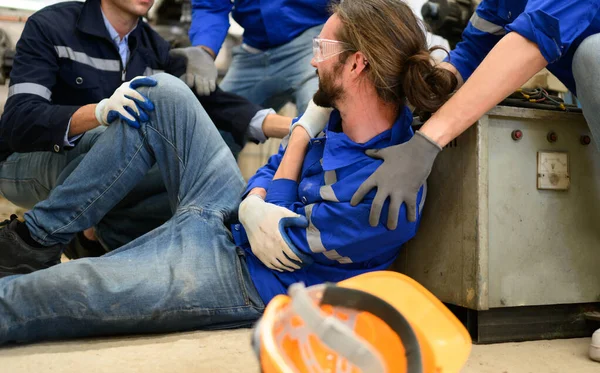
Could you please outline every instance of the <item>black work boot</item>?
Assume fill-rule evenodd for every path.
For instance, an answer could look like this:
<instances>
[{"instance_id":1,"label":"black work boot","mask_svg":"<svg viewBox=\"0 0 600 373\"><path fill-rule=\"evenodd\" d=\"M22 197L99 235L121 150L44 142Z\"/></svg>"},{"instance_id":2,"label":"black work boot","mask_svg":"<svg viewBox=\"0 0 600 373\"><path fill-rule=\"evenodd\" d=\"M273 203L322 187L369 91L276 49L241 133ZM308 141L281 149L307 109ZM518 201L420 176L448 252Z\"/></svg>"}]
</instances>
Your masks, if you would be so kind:
<instances>
[{"instance_id":1,"label":"black work boot","mask_svg":"<svg viewBox=\"0 0 600 373\"><path fill-rule=\"evenodd\" d=\"M10 219L0 223L0 278L3 277L16 274L27 274L41 269L45 269L60 263L61 253L63 249L63 245L44 246L36 247L29 244L17 233L19 226L24 223L18 220L16 215L12 214Z\"/></svg>"}]
</instances>

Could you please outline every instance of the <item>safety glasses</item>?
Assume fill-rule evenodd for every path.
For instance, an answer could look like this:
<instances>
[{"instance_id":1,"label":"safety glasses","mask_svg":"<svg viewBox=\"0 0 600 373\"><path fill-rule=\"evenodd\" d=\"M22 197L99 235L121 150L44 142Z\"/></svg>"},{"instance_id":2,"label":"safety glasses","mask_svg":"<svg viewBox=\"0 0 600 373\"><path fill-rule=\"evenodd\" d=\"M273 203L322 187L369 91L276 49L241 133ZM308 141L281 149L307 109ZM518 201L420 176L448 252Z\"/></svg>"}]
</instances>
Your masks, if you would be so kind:
<instances>
[{"instance_id":1,"label":"safety glasses","mask_svg":"<svg viewBox=\"0 0 600 373\"><path fill-rule=\"evenodd\" d=\"M347 43L335 40L323 39L316 36L313 40L313 55L316 62L321 62L337 55L346 51L355 50Z\"/></svg>"}]
</instances>

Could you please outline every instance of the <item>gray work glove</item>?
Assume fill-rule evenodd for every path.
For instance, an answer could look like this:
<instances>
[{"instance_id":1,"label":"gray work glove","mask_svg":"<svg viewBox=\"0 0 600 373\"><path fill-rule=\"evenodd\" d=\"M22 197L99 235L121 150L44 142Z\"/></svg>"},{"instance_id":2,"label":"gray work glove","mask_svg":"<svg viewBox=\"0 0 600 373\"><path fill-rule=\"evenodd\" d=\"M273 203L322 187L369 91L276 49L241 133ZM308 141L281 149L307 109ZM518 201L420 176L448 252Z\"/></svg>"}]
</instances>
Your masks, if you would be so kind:
<instances>
[{"instance_id":1,"label":"gray work glove","mask_svg":"<svg viewBox=\"0 0 600 373\"><path fill-rule=\"evenodd\" d=\"M390 198L387 226L391 231L397 228L399 212L403 201L407 206L407 218L411 223L417 220L417 196L420 188L425 182L431 171L433 163L438 153L442 150L440 146L419 131L418 130L411 140L405 143L377 150L371 149L366 151L367 156L384 160L383 164L362 184L352 197L351 205L356 206L370 190L377 187L377 192L372 204L369 220L370 225L374 227L378 225L383 205L388 197Z\"/></svg>"},{"instance_id":2,"label":"gray work glove","mask_svg":"<svg viewBox=\"0 0 600 373\"><path fill-rule=\"evenodd\" d=\"M170 50L170 55L176 57L184 57L187 62L186 73L180 77L190 88L194 89L197 94L201 96L209 96L216 88L216 82L218 74L217 68L212 57L207 51L200 47L187 47L185 48L178 48Z\"/></svg>"}]
</instances>

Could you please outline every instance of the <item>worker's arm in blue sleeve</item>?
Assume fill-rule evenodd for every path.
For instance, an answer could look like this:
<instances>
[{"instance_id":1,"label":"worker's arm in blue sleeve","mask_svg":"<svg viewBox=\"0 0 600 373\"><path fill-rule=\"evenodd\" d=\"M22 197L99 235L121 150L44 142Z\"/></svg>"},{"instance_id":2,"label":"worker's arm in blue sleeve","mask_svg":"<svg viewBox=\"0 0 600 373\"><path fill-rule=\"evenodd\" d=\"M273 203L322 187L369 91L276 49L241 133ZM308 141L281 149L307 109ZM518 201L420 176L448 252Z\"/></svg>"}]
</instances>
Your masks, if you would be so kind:
<instances>
[{"instance_id":1,"label":"worker's arm in blue sleeve","mask_svg":"<svg viewBox=\"0 0 600 373\"><path fill-rule=\"evenodd\" d=\"M504 27L507 22L497 15L497 1L484 0L479 5L470 20L462 35L462 41L457 44L455 49L451 51L445 61L450 63L457 69L461 76L463 81L467 80L489 52L506 33Z\"/></svg>"},{"instance_id":2,"label":"worker's arm in blue sleeve","mask_svg":"<svg viewBox=\"0 0 600 373\"><path fill-rule=\"evenodd\" d=\"M192 20L189 32L190 40L193 46L204 46L209 48L217 55L226 37L229 27L229 14L234 6L231 0L192 0Z\"/></svg>"},{"instance_id":3,"label":"worker's arm in blue sleeve","mask_svg":"<svg viewBox=\"0 0 600 373\"><path fill-rule=\"evenodd\" d=\"M244 194L245 195L253 189L256 188L262 188L268 191L269 185L270 185L282 159L286 149L282 146L280 146L278 153L271 156L266 164L258 170L252 178L248 181L248 185L246 190Z\"/></svg>"},{"instance_id":4,"label":"worker's arm in blue sleeve","mask_svg":"<svg viewBox=\"0 0 600 373\"><path fill-rule=\"evenodd\" d=\"M305 265L309 265L313 261L312 256L316 253L323 253L328 258L342 263L361 262L367 261L382 254L394 245L400 246L413 237L416 233L420 219L420 208L416 222L412 223L407 220L406 205L402 205L399 215L398 227L394 230L388 230L383 222L374 227L369 226L369 218L372 200L372 196L366 198L356 206L351 206L349 201L345 202L328 201L305 205L298 201L298 184L294 181L287 179L277 179L270 184L266 202L277 204L305 217L309 224L307 228L299 227L289 227L285 228L289 244ZM345 191L336 191L336 185L323 187L332 189L334 195L342 195ZM417 198L420 204L423 197L422 188ZM373 163L370 167L374 173L377 164ZM383 212L382 216L387 216L387 205ZM366 174L361 172L363 180ZM358 179L356 185L361 184ZM382 253L377 252L381 249Z\"/></svg>"},{"instance_id":5,"label":"worker's arm in blue sleeve","mask_svg":"<svg viewBox=\"0 0 600 373\"><path fill-rule=\"evenodd\" d=\"M513 31L538 45L540 51L548 63L552 63L561 58L569 49L573 43L588 27L597 15L600 5L600 0L555 0L551 1L545 0L529 0L523 13L518 16L514 21L506 26L507 31Z\"/></svg>"},{"instance_id":6,"label":"worker's arm in blue sleeve","mask_svg":"<svg viewBox=\"0 0 600 373\"><path fill-rule=\"evenodd\" d=\"M9 144L12 150L18 152L49 151L60 151L65 144L65 137L72 116L81 106L63 105L56 105L52 103L52 90L55 85L59 70L58 57L53 45L47 36L48 30L40 23L36 17L32 16L28 20L16 47L16 52L10 78L9 94L0 123L2 136L8 139Z\"/></svg>"}]
</instances>

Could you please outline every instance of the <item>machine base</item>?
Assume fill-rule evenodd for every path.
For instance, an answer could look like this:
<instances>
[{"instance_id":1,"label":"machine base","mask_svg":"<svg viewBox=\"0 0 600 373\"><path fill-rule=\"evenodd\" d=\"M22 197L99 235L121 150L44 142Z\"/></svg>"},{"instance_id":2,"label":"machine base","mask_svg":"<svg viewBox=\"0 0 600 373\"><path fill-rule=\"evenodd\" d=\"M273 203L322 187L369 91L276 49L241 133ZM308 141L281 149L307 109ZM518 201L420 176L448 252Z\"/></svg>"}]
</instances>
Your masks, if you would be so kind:
<instances>
[{"instance_id":1,"label":"machine base","mask_svg":"<svg viewBox=\"0 0 600 373\"><path fill-rule=\"evenodd\" d=\"M495 308L486 311L478 311L448 304L448 308L458 317L468 330L474 343L479 344L484 344L508 342L516 342L538 340L589 337L596 329L600 328L600 320L596 316L600 311L600 303L556 305L517 307Z\"/></svg>"}]
</instances>

